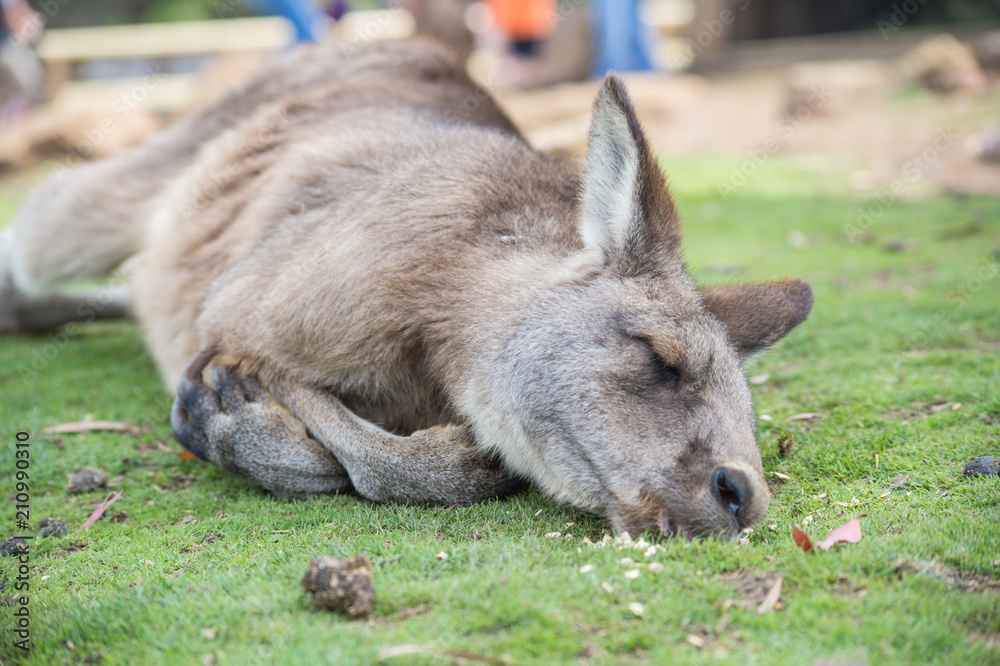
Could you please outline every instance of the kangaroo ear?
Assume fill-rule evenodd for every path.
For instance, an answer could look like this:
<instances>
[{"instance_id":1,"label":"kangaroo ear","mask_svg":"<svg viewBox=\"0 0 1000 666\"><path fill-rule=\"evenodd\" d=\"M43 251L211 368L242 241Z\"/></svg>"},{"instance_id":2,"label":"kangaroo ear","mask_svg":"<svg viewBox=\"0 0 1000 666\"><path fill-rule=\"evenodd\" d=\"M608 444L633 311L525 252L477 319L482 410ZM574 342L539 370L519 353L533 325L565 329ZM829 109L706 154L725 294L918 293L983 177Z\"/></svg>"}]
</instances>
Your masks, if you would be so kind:
<instances>
[{"instance_id":1,"label":"kangaroo ear","mask_svg":"<svg viewBox=\"0 0 1000 666\"><path fill-rule=\"evenodd\" d=\"M780 281L716 287L702 291L703 300L706 306L726 327L731 342L743 356L762 350L782 338L792 329L807 318L813 303L813 292L808 284L800 280Z\"/></svg>"},{"instance_id":2,"label":"kangaroo ear","mask_svg":"<svg viewBox=\"0 0 1000 666\"><path fill-rule=\"evenodd\" d=\"M605 263L626 276L652 271L667 265L679 249L680 231L676 213L661 171L650 149L623 83L616 75L608 74L594 103L583 182L581 233L585 247L599 253Z\"/></svg>"}]
</instances>

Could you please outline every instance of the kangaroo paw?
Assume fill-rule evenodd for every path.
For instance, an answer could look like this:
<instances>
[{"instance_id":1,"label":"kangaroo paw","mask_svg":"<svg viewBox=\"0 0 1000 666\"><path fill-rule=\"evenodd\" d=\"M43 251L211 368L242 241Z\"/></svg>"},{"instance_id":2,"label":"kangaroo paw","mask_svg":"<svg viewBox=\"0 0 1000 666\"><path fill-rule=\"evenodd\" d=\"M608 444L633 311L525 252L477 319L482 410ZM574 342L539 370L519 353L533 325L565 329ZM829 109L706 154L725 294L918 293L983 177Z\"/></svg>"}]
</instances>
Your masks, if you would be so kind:
<instances>
[{"instance_id":1,"label":"kangaroo paw","mask_svg":"<svg viewBox=\"0 0 1000 666\"><path fill-rule=\"evenodd\" d=\"M214 375L217 389L213 390L201 381L200 372L207 362L200 353L179 383L177 396L171 414L171 422L175 438L180 444L200 458L214 463L224 470L249 479L280 497L294 499L351 488L347 473L330 452L308 436L305 426L286 409L277 403L252 377L238 378L231 370L216 368Z\"/></svg>"}]
</instances>

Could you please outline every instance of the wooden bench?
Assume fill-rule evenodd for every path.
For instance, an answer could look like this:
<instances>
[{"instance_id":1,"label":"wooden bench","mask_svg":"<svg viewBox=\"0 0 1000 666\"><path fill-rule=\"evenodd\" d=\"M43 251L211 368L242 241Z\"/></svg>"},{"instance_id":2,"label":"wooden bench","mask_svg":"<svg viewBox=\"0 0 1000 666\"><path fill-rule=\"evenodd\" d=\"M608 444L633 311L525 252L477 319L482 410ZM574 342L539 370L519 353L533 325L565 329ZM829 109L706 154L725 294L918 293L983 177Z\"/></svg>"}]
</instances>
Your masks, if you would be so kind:
<instances>
[{"instance_id":1,"label":"wooden bench","mask_svg":"<svg viewBox=\"0 0 1000 666\"><path fill-rule=\"evenodd\" d=\"M277 17L265 17L218 21L163 23L65 29L47 31L37 47L38 54L46 67L48 92L51 97L66 81L72 78L74 70L81 63L93 60L116 60L166 58L233 53L247 53L273 51L288 46L293 36L292 26L285 20Z\"/></svg>"},{"instance_id":2,"label":"wooden bench","mask_svg":"<svg viewBox=\"0 0 1000 666\"><path fill-rule=\"evenodd\" d=\"M285 48L292 42L294 31L290 22L279 16L205 21L143 24L65 29L47 31L38 45L37 52L46 67L50 97L69 79L80 64L94 60L142 60L232 54L248 54L275 51ZM330 39L345 42L360 42L403 37L413 34L413 20L410 13L400 10L353 11L331 29Z\"/></svg>"}]
</instances>

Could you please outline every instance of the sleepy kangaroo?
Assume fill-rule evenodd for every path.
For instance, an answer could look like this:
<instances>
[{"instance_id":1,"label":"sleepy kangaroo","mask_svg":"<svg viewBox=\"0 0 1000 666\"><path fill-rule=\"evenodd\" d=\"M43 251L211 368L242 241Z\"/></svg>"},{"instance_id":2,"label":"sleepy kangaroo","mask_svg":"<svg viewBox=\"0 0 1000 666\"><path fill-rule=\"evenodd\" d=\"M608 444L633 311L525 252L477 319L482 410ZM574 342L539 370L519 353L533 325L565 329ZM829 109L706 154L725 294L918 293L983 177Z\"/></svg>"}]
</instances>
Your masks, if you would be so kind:
<instances>
[{"instance_id":1,"label":"sleepy kangaroo","mask_svg":"<svg viewBox=\"0 0 1000 666\"><path fill-rule=\"evenodd\" d=\"M105 275L133 254L132 306L167 386L178 388L171 420L177 441L198 456L288 499L352 489L370 500L452 505L505 496L529 484L561 501L607 517L618 532L731 538L763 518L770 500L755 439L755 415L741 361L778 340L807 317L813 301L810 287L796 280L699 289L681 260L681 222L621 80L609 74L596 97L584 169L534 151L489 96L472 84L449 52L428 40L377 43L351 56L325 47L308 47L282 57L243 88L126 153L52 177L31 196L0 247L0 327L10 333L38 330L85 318L82 297L53 290L68 279ZM122 316L130 306L124 291L102 301L101 316ZM207 366L215 367L211 385L201 379Z\"/></svg>"}]
</instances>

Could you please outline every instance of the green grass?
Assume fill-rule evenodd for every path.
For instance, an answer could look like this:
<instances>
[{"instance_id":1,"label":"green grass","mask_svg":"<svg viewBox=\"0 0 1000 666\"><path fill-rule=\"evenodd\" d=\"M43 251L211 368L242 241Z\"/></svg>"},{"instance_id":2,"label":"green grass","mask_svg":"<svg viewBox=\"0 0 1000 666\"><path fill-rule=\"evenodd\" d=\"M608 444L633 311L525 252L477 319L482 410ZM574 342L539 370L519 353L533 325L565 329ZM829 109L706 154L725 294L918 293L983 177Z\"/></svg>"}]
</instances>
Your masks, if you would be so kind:
<instances>
[{"instance_id":1,"label":"green grass","mask_svg":"<svg viewBox=\"0 0 1000 666\"><path fill-rule=\"evenodd\" d=\"M865 201L853 198L837 165L770 160L745 188L722 202L713 184L731 173L731 159L666 159L686 224L686 257L703 281L797 275L813 283L817 301L810 319L751 368L750 375L769 374L769 382L753 387L761 420L758 439L773 494L772 509L745 544L673 541L655 555L587 547L581 537L600 541L606 525L531 492L509 500L450 510L373 505L345 495L284 504L202 462L189 463L148 444L171 441L167 417L169 403L135 326L125 323L94 325L57 344L43 337L0 340L1 489L8 502L1 534L14 534L14 434L31 431L31 520L50 515L68 521L71 535L33 543L30 568L31 663L373 664L381 648L405 644L474 652L518 664L583 663L654 663L810 664L827 658L874 664L1000 664L1000 593L970 590L930 576L896 572L900 558L934 561L980 581L1000 578L1000 480L964 478L961 465L975 456L1000 452L1000 275L976 276L1000 260L1000 201L988 198L935 198L893 205L874 222L869 243L848 244L845 231ZM298 581L312 557L360 553L372 556L378 605L370 622L313 610ZM123 521L102 520L87 533L75 531L105 493L67 496L65 473L96 465L114 477L125 497L108 512L127 512ZM793 547L791 527L804 524L815 538L862 512L863 541L810 555ZM122 434L67 435L52 442L37 433L44 426L88 418L126 421L150 427L138 438ZM765 588L775 574L785 577L779 611L757 615L752 584ZM0 604L0 660L25 661L10 640L11 610ZM619 558L661 562L664 571L626 580ZM23 192L0 190L0 221L9 220ZM441 654L393 658L387 664L448 663ZM976 219L979 232L949 241L939 237ZM892 238L910 239L915 248L889 253L881 244ZM776 443L785 432L796 440L790 456L779 457ZM54 354L36 374L27 373L36 352ZM961 402L961 407L932 413L923 403ZM799 412L822 412L823 418L811 422L786 420ZM13 583L16 563L4 557L0 569ZM646 607L640 618L627 609L636 600Z\"/></svg>"}]
</instances>

